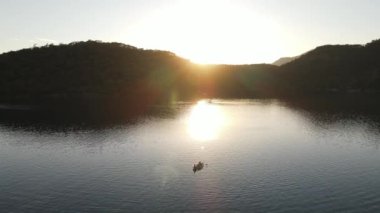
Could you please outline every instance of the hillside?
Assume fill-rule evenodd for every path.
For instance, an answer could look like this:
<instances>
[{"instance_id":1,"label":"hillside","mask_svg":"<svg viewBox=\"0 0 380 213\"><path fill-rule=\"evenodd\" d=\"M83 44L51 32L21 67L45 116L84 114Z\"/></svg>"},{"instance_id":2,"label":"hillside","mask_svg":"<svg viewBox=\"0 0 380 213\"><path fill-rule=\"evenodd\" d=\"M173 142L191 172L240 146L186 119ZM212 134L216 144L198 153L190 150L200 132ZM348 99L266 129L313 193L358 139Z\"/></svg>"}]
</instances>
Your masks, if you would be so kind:
<instances>
[{"instance_id":1,"label":"hillside","mask_svg":"<svg viewBox=\"0 0 380 213\"><path fill-rule=\"evenodd\" d=\"M0 96L24 99L53 98L58 98L72 96L84 97L108 95L122 96L129 94L151 96L160 95L167 90L179 89L176 82L187 81L179 78L185 77L191 64L169 52L139 49L131 46L117 43L104 43L92 41L55 46L48 46L12 52L0 55ZM182 84L180 89L186 90Z\"/></svg>"},{"instance_id":2,"label":"hillside","mask_svg":"<svg viewBox=\"0 0 380 213\"><path fill-rule=\"evenodd\" d=\"M380 40L376 40L365 45L328 45L319 47L302 55L297 59L280 67L277 76L277 86L283 91L290 93L302 93L325 92L334 92L338 91L345 92L376 91L380 91Z\"/></svg>"},{"instance_id":3,"label":"hillside","mask_svg":"<svg viewBox=\"0 0 380 213\"><path fill-rule=\"evenodd\" d=\"M9 102L22 102L37 103L53 101L94 101L123 102L130 103L137 102L141 105L200 97L231 97L243 95L253 95L261 90L261 82L266 81L268 73L276 67L271 65L225 65L203 66L194 64L167 51L146 50L118 43L105 43L97 41L89 41L85 42L76 42L65 45L52 45L6 53L0 55L0 99ZM255 81L258 85L251 85Z\"/></svg>"},{"instance_id":4,"label":"hillside","mask_svg":"<svg viewBox=\"0 0 380 213\"><path fill-rule=\"evenodd\" d=\"M136 109L142 106L150 106L157 103L166 103L178 100L185 100L201 98L239 98L262 97L277 97L293 95L311 95L317 93L346 92L369 92L380 91L380 39L364 45L329 45L318 47L281 66L264 64L248 65L197 65L166 51L140 49L135 47L119 43L105 43L97 41L76 42L65 45L51 45L0 54L0 102L4 103L38 104L69 102L75 105L87 103L102 104L106 103L113 109L116 104L123 109L127 106Z\"/></svg>"}]
</instances>

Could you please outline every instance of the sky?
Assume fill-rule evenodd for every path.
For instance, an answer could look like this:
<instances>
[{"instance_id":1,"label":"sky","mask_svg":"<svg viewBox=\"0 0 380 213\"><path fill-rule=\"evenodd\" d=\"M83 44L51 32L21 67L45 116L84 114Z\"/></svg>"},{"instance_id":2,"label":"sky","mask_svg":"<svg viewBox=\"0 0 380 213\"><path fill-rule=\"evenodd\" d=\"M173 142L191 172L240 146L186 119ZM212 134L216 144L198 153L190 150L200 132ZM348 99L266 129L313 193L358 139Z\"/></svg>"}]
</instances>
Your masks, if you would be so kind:
<instances>
[{"instance_id":1,"label":"sky","mask_svg":"<svg viewBox=\"0 0 380 213\"><path fill-rule=\"evenodd\" d=\"M0 0L0 53L15 50L48 44L69 43L75 41L97 40L119 42L146 49L158 49L171 51L180 56L197 63L248 64L253 63L271 63L281 57L296 56L308 51L318 46L328 44L364 44L380 37L380 1L374 0L32 0Z\"/></svg>"}]
</instances>

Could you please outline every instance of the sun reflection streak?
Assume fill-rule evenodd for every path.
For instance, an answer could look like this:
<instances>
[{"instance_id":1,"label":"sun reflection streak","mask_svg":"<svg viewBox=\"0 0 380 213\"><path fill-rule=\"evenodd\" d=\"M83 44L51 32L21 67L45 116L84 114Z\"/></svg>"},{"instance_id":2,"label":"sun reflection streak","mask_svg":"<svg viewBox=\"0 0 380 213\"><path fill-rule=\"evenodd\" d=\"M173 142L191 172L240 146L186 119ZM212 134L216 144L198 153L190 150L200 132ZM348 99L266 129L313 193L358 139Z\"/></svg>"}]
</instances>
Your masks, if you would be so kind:
<instances>
[{"instance_id":1,"label":"sun reflection streak","mask_svg":"<svg viewBox=\"0 0 380 213\"><path fill-rule=\"evenodd\" d=\"M188 124L188 132L190 136L194 139L198 141L208 141L217 139L221 130L221 129L225 122L225 118L220 108L216 105L208 103L205 101L199 101L193 108L188 119L187 126Z\"/></svg>"}]
</instances>

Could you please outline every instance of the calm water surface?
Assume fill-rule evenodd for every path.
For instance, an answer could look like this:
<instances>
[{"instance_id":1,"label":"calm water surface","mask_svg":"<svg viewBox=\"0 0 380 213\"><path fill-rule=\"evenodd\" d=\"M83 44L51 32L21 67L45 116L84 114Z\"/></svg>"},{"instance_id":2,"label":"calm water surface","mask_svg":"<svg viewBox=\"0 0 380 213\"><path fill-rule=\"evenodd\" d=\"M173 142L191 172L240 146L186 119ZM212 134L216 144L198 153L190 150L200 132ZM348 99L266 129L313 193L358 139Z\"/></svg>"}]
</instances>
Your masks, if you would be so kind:
<instances>
[{"instance_id":1,"label":"calm water surface","mask_svg":"<svg viewBox=\"0 0 380 213\"><path fill-rule=\"evenodd\" d=\"M364 113L362 108L344 111L326 109L300 104L291 104L276 100L214 100L195 103L181 103L168 107L158 116L144 116L133 122L99 129L83 128L70 128L56 129L10 124L4 121L0 125L0 212L10 212L170 212L219 211L273 212L380 212L380 126L377 112ZM200 160L208 164L203 170L193 174L192 166Z\"/></svg>"}]
</instances>

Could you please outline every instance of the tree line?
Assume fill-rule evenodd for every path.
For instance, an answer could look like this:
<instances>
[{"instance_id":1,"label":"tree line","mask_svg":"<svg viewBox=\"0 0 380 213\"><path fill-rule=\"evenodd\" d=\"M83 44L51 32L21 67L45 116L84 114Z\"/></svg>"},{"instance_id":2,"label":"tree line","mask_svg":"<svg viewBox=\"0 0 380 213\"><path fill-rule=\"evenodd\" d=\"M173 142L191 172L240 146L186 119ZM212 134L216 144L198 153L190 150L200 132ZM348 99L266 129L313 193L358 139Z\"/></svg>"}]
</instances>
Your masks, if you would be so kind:
<instances>
[{"instance_id":1,"label":"tree line","mask_svg":"<svg viewBox=\"0 0 380 213\"><path fill-rule=\"evenodd\" d=\"M364 45L329 45L318 47L281 66L266 64L238 65L197 65L170 52L157 50L146 50L119 43L107 43L99 41L74 42L69 44L49 45L0 54L0 101L9 102L39 103L60 100L85 102L90 100L114 103L122 101L126 103L137 102L142 105L198 98L237 98L260 97L275 97L301 95L312 95L316 93L380 91L380 39Z\"/></svg>"}]
</instances>

